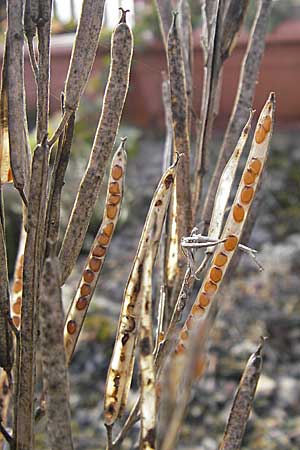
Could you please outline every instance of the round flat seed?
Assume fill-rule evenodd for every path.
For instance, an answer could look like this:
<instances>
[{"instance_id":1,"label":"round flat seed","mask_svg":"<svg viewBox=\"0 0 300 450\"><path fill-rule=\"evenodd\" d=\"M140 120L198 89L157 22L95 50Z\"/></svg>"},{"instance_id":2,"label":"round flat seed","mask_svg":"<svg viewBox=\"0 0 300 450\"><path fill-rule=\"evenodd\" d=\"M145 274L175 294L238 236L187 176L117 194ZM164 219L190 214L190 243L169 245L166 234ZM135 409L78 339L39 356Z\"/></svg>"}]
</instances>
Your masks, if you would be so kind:
<instances>
[{"instance_id":1,"label":"round flat seed","mask_svg":"<svg viewBox=\"0 0 300 450\"><path fill-rule=\"evenodd\" d=\"M111 222L107 224L106 224L103 229L103 233L107 236L110 237L112 234L114 228L114 224Z\"/></svg>"},{"instance_id":2,"label":"round flat seed","mask_svg":"<svg viewBox=\"0 0 300 450\"><path fill-rule=\"evenodd\" d=\"M261 125L259 125L258 129L255 134L255 140L257 144L261 144L265 140L266 134L266 132L263 126Z\"/></svg>"},{"instance_id":3,"label":"round flat seed","mask_svg":"<svg viewBox=\"0 0 300 450\"><path fill-rule=\"evenodd\" d=\"M246 185L250 185L254 183L255 181L256 175L251 169L247 169L243 177L243 180Z\"/></svg>"},{"instance_id":4,"label":"round flat seed","mask_svg":"<svg viewBox=\"0 0 300 450\"><path fill-rule=\"evenodd\" d=\"M106 252L106 248L100 245L96 245L93 250L92 255L98 257L102 257L104 256Z\"/></svg>"},{"instance_id":5,"label":"round flat seed","mask_svg":"<svg viewBox=\"0 0 300 450\"><path fill-rule=\"evenodd\" d=\"M97 237L98 244L99 243L101 245L108 245L109 241L110 240L108 236L103 233L101 234Z\"/></svg>"},{"instance_id":6,"label":"round flat seed","mask_svg":"<svg viewBox=\"0 0 300 450\"><path fill-rule=\"evenodd\" d=\"M108 201L109 203L113 205L117 205L120 201L121 200L121 196L119 195L110 195Z\"/></svg>"},{"instance_id":7,"label":"round flat seed","mask_svg":"<svg viewBox=\"0 0 300 450\"><path fill-rule=\"evenodd\" d=\"M221 267L226 264L227 260L227 255L221 252L217 254L214 260L214 264L219 267Z\"/></svg>"},{"instance_id":8,"label":"round flat seed","mask_svg":"<svg viewBox=\"0 0 300 450\"><path fill-rule=\"evenodd\" d=\"M16 293L20 292L22 289L22 280L20 279L18 280L16 280L13 286L13 292Z\"/></svg>"},{"instance_id":9,"label":"round flat seed","mask_svg":"<svg viewBox=\"0 0 300 450\"><path fill-rule=\"evenodd\" d=\"M81 286L80 292L82 296L86 296L90 294L91 292L91 287L87 284L86 283Z\"/></svg>"},{"instance_id":10,"label":"round flat seed","mask_svg":"<svg viewBox=\"0 0 300 450\"><path fill-rule=\"evenodd\" d=\"M189 336L189 334L187 330L183 329L180 334L180 338L183 340L187 340Z\"/></svg>"},{"instance_id":11,"label":"round flat seed","mask_svg":"<svg viewBox=\"0 0 300 450\"><path fill-rule=\"evenodd\" d=\"M242 189L241 194L241 202L245 204L249 204L253 198L254 192L253 188L249 186L246 186Z\"/></svg>"},{"instance_id":12,"label":"round flat seed","mask_svg":"<svg viewBox=\"0 0 300 450\"><path fill-rule=\"evenodd\" d=\"M205 311L203 307L201 307L198 303L197 305L193 305L192 309L191 310L192 315L197 319L198 318L203 315Z\"/></svg>"},{"instance_id":13,"label":"round flat seed","mask_svg":"<svg viewBox=\"0 0 300 450\"><path fill-rule=\"evenodd\" d=\"M229 235L224 243L224 247L226 251L233 251L236 247L238 243L238 241L237 237L233 235Z\"/></svg>"},{"instance_id":14,"label":"round flat seed","mask_svg":"<svg viewBox=\"0 0 300 450\"><path fill-rule=\"evenodd\" d=\"M16 327L19 328L20 324L20 317L18 316L13 316L13 322Z\"/></svg>"},{"instance_id":15,"label":"round flat seed","mask_svg":"<svg viewBox=\"0 0 300 450\"><path fill-rule=\"evenodd\" d=\"M87 305L88 305L88 301L86 297L81 297L77 300L76 305L76 309L80 311L86 309Z\"/></svg>"},{"instance_id":16,"label":"round flat seed","mask_svg":"<svg viewBox=\"0 0 300 450\"><path fill-rule=\"evenodd\" d=\"M185 348L183 344L181 343L180 343L176 346L175 353L177 354L181 354L185 352Z\"/></svg>"},{"instance_id":17,"label":"round flat seed","mask_svg":"<svg viewBox=\"0 0 300 450\"><path fill-rule=\"evenodd\" d=\"M116 217L117 211L117 207L114 205L108 204L110 205L107 205L106 209L107 217L112 220Z\"/></svg>"},{"instance_id":18,"label":"round flat seed","mask_svg":"<svg viewBox=\"0 0 300 450\"><path fill-rule=\"evenodd\" d=\"M123 173L123 170L121 166L117 165L115 165L112 170L112 176L115 180L119 180L121 177Z\"/></svg>"},{"instance_id":19,"label":"round flat seed","mask_svg":"<svg viewBox=\"0 0 300 450\"><path fill-rule=\"evenodd\" d=\"M68 333L72 335L73 334L75 333L76 329L76 322L73 320L69 320L67 324L67 329Z\"/></svg>"},{"instance_id":20,"label":"round flat seed","mask_svg":"<svg viewBox=\"0 0 300 450\"><path fill-rule=\"evenodd\" d=\"M201 293L198 299L198 301L199 305L203 307L203 308L207 307L210 302L210 300L209 296L205 293Z\"/></svg>"},{"instance_id":21,"label":"round flat seed","mask_svg":"<svg viewBox=\"0 0 300 450\"><path fill-rule=\"evenodd\" d=\"M12 307L13 313L18 314L22 313L21 312L21 304L19 303L14 303Z\"/></svg>"},{"instance_id":22,"label":"round flat seed","mask_svg":"<svg viewBox=\"0 0 300 450\"><path fill-rule=\"evenodd\" d=\"M270 115L266 116L263 122L263 127L266 132L269 132L271 130L272 120L270 116L268 116Z\"/></svg>"},{"instance_id":23,"label":"round flat seed","mask_svg":"<svg viewBox=\"0 0 300 450\"><path fill-rule=\"evenodd\" d=\"M260 160L256 158L253 158L250 164L250 168L255 175L258 175L260 172L262 164Z\"/></svg>"},{"instance_id":24,"label":"round flat seed","mask_svg":"<svg viewBox=\"0 0 300 450\"><path fill-rule=\"evenodd\" d=\"M233 209L233 217L236 222L239 223L243 221L245 213L244 209L241 205L237 204L236 204Z\"/></svg>"},{"instance_id":25,"label":"round flat seed","mask_svg":"<svg viewBox=\"0 0 300 450\"><path fill-rule=\"evenodd\" d=\"M98 272L100 269L102 264L102 260L95 257L92 257L89 262L89 266L93 272Z\"/></svg>"},{"instance_id":26,"label":"round flat seed","mask_svg":"<svg viewBox=\"0 0 300 450\"><path fill-rule=\"evenodd\" d=\"M187 329L191 329L193 325L193 317L191 314L186 321L186 325Z\"/></svg>"},{"instance_id":27,"label":"round flat seed","mask_svg":"<svg viewBox=\"0 0 300 450\"><path fill-rule=\"evenodd\" d=\"M222 270L220 268L214 267L210 270L210 277L212 281L216 283L220 281L222 277Z\"/></svg>"},{"instance_id":28,"label":"round flat seed","mask_svg":"<svg viewBox=\"0 0 300 450\"><path fill-rule=\"evenodd\" d=\"M83 278L85 282L90 283L94 280L95 275L94 274L91 270L87 269L85 269L83 274Z\"/></svg>"},{"instance_id":29,"label":"round flat seed","mask_svg":"<svg viewBox=\"0 0 300 450\"><path fill-rule=\"evenodd\" d=\"M109 193L112 194L120 194L120 190L119 183L115 182L111 182L109 185Z\"/></svg>"},{"instance_id":30,"label":"round flat seed","mask_svg":"<svg viewBox=\"0 0 300 450\"><path fill-rule=\"evenodd\" d=\"M213 293L217 290L217 285L214 283L210 281L207 281L204 285L204 289L208 294L212 294Z\"/></svg>"}]
</instances>

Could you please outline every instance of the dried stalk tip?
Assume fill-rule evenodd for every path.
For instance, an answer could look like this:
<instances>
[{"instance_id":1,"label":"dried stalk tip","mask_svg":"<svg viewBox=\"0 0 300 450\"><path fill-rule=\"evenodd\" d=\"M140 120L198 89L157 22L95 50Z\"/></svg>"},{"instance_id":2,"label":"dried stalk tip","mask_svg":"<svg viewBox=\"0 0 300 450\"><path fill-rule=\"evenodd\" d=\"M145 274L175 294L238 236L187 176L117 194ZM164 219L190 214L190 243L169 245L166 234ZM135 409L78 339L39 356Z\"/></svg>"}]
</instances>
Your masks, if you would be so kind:
<instances>
[{"instance_id":1,"label":"dried stalk tip","mask_svg":"<svg viewBox=\"0 0 300 450\"><path fill-rule=\"evenodd\" d=\"M125 10L121 7L119 7L119 9L121 12L121 17L119 21L119 25L121 23L126 23L126 14L131 11L128 9L129 10Z\"/></svg>"}]
</instances>

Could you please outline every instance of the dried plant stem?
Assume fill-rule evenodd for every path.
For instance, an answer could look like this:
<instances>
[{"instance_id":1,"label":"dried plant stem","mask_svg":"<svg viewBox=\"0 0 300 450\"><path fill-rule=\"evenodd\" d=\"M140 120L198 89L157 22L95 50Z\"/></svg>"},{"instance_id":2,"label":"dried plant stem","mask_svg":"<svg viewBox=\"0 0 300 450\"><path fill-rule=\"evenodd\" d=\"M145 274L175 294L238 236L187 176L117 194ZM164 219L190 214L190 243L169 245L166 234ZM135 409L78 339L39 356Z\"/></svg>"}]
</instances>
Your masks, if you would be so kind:
<instances>
[{"instance_id":1,"label":"dried plant stem","mask_svg":"<svg viewBox=\"0 0 300 450\"><path fill-rule=\"evenodd\" d=\"M221 450L239 450L241 447L242 441L245 431L248 419L252 406L259 378L261 373L263 360L262 356L263 340L256 352L251 355L245 368L236 393L234 399L222 442L219 448Z\"/></svg>"},{"instance_id":2,"label":"dried plant stem","mask_svg":"<svg viewBox=\"0 0 300 450\"><path fill-rule=\"evenodd\" d=\"M33 157L29 199L28 220L28 230L24 255L23 282L22 315L20 335L20 363L17 369L18 384L16 385L15 400L14 437L16 446L16 450L31 450L33 445L33 412L35 377L35 358L36 352L37 322L38 307L37 302L42 259L44 252L44 236L46 196L46 192L48 173L48 163L49 149L44 138L43 143L36 148Z\"/></svg>"},{"instance_id":3,"label":"dried plant stem","mask_svg":"<svg viewBox=\"0 0 300 450\"><path fill-rule=\"evenodd\" d=\"M7 374L4 370L0 369L0 422L3 427L7 424L8 409L10 397L10 389ZM3 450L4 446L5 437L1 431L0 432L0 450Z\"/></svg>"},{"instance_id":4,"label":"dried plant stem","mask_svg":"<svg viewBox=\"0 0 300 450\"><path fill-rule=\"evenodd\" d=\"M60 219L61 195L64 184L65 175L69 160L72 143L74 129L75 113L73 113L70 117L66 125L65 132L60 138L57 149L53 170L51 176L51 181L48 197L46 221L46 236L51 242L56 243L58 239Z\"/></svg>"},{"instance_id":5,"label":"dried plant stem","mask_svg":"<svg viewBox=\"0 0 300 450\"><path fill-rule=\"evenodd\" d=\"M63 311L61 293L59 263L58 259L55 255L55 246L50 251L50 255L45 261L41 280L40 299L40 323L42 363L44 386L46 397L47 428L52 449L59 450L73 450L71 427L71 419L69 401L69 391L63 335Z\"/></svg>"},{"instance_id":6,"label":"dried plant stem","mask_svg":"<svg viewBox=\"0 0 300 450\"><path fill-rule=\"evenodd\" d=\"M71 272L74 265L80 252L86 232L100 189L105 172L106 165L112 152L119 126L119 124L128 89L129 77L133 47L133 37L130 29L124 20L117 26L112 37L111 60L110 73L104 97L102 111L92 149L88 166L81 182L62 245L59 256L61 262L62 272L62 282L63 284Z\"/></svg>"},{"instance_id":7,"label":"dried plant stem","mask_svg":"<svg viewBox=\"0 0 300 450\"><path fill-rule=\"evenodd\" d=\"M242 65L237 93L235 101L218 160L211 180L202 215L202 220L204 224L203 233L207 230L209 224L214 202L215 195L218 187L220 176L236 142L246 121L248 113L253 101L256 83L265 45L265 37L267 30L267 25L270 13L272 0L259 0L259 5L257 9L257 13L251 31L247 48Z\"/></svg>"},{"instance_id":8,"label":"dried plant stem","mask_svg":"<svg viewBox=\"0 0 300 450\"><path fill-rule=\"evenodd\" d=\"M24 29L27 40L28 47L30 60L32 68L35 78L36 82L38 82L38 67L34 51L33 40L36 34L37 21L38 17L39 7L39 0L25 0L24 24Z\"/></svg>"},{"instance_id":9,"label":"dried plant stem","mask_svg":"<svg viewBox=\"0 0 300 450\"><path fill-rule=\"evenodd\" d=\"M40 143L48 131L49 101L49 90L50 68L50 38L51 16L51 12L52 0L42 0L39 4L39 13L37 22L38 40L38 72L37 95L37 142Z\"/></svg>"}]
</instances>

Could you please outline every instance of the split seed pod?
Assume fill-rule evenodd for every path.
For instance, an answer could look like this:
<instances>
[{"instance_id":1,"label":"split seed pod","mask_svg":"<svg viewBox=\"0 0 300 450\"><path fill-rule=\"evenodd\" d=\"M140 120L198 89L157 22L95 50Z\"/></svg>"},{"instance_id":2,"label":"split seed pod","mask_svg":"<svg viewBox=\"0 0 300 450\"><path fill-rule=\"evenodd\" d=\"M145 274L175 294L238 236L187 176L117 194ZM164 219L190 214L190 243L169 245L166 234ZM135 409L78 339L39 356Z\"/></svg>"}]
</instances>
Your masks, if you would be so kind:
<instances>
[{"instance_id":1,"label":"split seed pod","mask_svg":"<svg viewBox=\"0 0 300 450\"><path fill-rule=\"evenodd\" d=\"M152 260L151 263L153 267L157 253L165 216L169 203L175 176L176 167L174 163L163 175L154 194L144 226L142 234L134 261L124 293L123 301L114 349L109 368L107 378L104 405L104 415L106 425L112 425L117 419L126 403L131 382L134 363L134 354L138 329L139 328L141 304L140 300L141 296L141 282L144 264L146 255L151 251Z\"/></svg>"},{"instance_id":2,"label":"split seed pod","mask_svg":"<svg viewBox=\"0 0 300 450\"><path fill-rule=\"evenodd\" d=\"M103 220L99 230L91 248L91 250L86 262L78 287L68 312L64 327L64 342L67 360L68 364L69 363L75 348L89 305L97 284L112 237L118 221L123 195L126 164L125 139L123 139L112 160L110 173L109 177Z\"/></svg>"},{"instance_id":3,"label":"split seed pod","mask_svg":"<svg viewBox=\"0 0 300 450\"><path fill-rule=\"evenodd\" d=\"M260 115L249 155L236 195L221 236L225 241L216 247L211 265L205 277L190 313L182 329L177 349L185 349L189 342L189 335L195 325L199 327L200 333L202 325L210 318L205 313L210 307L215 298L229 265L236 250L245 225L250 207L253 201L256 190L267 158L270 140L272 133L272 127L274 116L275 98L274 93L271 93ZM203 324L196 324L200 319L203 320Z\"/></svg>"},{"instance_id":4,"label":"split seed pod","mask_svg":"<svg viewBox=\"0 0 300 450\"><path fill-rule=\"evenodd\" d=\"M112 34L111 58L110 73L103 101L102 111L94 141L87 169L82 179L59 255L62 269L62 284L67 279L73 268L81 249L86 232L101 186L105 171L106 166L111 155L118 130L123 108L128 90L129 78L133 47L133 40L132 33L125 21L125 15Z\"/></svg>"}]
</instances>

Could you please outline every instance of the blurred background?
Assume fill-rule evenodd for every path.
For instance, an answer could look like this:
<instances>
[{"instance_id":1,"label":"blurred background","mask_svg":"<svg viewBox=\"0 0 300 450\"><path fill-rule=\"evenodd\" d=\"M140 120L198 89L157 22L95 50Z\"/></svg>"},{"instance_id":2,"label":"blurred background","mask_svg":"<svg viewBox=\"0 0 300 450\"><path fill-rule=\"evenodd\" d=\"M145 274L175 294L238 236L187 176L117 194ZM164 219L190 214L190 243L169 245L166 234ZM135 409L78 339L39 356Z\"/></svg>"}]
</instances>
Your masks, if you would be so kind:
<instances>
[{"instance_id":1,"label":"blurred background","mask_svg":"<svg viewBox=\"0 0 300 450\"><path fill-rule=\"evenodd\" d=\"M270 337L265 347L265 365L244 443L244 449L295 450L300 449L300 275L300 0L274 0L264 55L256 88L254 106L258 113L271 91L276 93L276 120L266 175L263 182L264 198L250 242L251 246L259 250L258 258L265 270L259 273L251 260L243 256L234 279L223 292L224 306L211 340L210 363L206 376L195 387L178 448L213 450L217 448L226 422L233 395L247 358L256 347L262 334ZM154 5L151 0L109 0L107 4L96 60L76 117L75 139L63 194L62 232L66 226L79 183L86 166L101 108L110 63L110 41L112 30L118 21L118 6L131 10L128 18L133 28L135 46L129 90L119 136L128 135L128 166L125 197L118 227L71 369L71 395L76 449L98 449L104 432L101 418L103 389L123 292L151 197L161 174L165 131L164 114L161 92L162 71L166 69L166 58ZM53 0L54 8L51 59L51 130L55 129L60 117L61 94L63 90L82 0ZM234 52L225 64L219 113L216 119L210 151L210 170L205 180L208 184L235 98L240 69L257 3L250 0L246 19ZM21 204L12 186L5 186L6 225L10 270L12 276L20 229ZM201 26L200 0L191 0L194 41L194 109L197 115L200 110L203 60L200 42ZM64 290L64 302L67 307L74 293L85 258L101 219L104 187L103 191L90 225L81 258ZM35 146L35 84L26 52L25 71L28 118L31 130L31 145ZM1 42L5 29L5 1L0 0ZM39 449L48 448L42 432L39 439ZM133 449L132 437L125 440L124 448ZM134 391L128 402L134 404ZM0 58L4 52L1 44Z\"/></svg>"}]
</instances>

